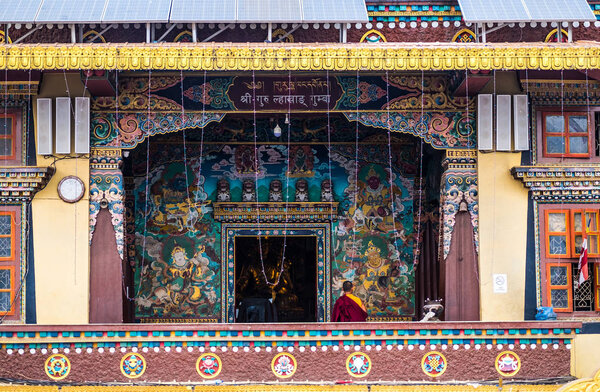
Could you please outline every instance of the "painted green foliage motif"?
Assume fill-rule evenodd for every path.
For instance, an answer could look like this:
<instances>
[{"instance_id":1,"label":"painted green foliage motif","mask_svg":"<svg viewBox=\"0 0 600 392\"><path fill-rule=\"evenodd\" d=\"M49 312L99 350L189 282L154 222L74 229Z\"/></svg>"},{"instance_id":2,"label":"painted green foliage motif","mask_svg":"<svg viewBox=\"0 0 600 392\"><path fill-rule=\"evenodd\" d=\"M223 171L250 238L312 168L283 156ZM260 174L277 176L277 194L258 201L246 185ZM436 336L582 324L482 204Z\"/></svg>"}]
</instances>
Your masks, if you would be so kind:
<instances>
[{"instance_id":1,"label":"painted green foliage motif","mask_svg":"<svg viewBox=\"0 0 600 392\"><path fill-rule=\"evenodd\" d=\"M288 177L286 145L258 145L258 174L240 164L240 150L249 146L220 144L205 145L202 154L204 158L200 169L200 151L198 145L187 146L187 173L184 169L182 147L177 144L154 144L151 150L149 181L146 185L145 148L135 150L133 155L135 179L136 267L136 317L167 319L216 319L220 316L222 288L221 224L213 219L211 203L216 200L217 181L223 177L229 181L232 201L242 201L242 180L258 178L258 199L267 202L270 182L275 179L282 180L284 200L294 201L296 183L300 178L308 181L310 201L320 200L321 184L331 173L335 200L340 202L340 215L332 227L332 301L337 300L343 280L353 280L357 286L356 294L364 300L372 317L389 318L408 317L414 314L413 205L415 165L414 146L410 144L395 145L393 152L393 186L390 185L387 145L360 143L357 176L354 145L333 145L329 158L326 145L308 145L311 170Z\"/></svg>"}]
</instances>

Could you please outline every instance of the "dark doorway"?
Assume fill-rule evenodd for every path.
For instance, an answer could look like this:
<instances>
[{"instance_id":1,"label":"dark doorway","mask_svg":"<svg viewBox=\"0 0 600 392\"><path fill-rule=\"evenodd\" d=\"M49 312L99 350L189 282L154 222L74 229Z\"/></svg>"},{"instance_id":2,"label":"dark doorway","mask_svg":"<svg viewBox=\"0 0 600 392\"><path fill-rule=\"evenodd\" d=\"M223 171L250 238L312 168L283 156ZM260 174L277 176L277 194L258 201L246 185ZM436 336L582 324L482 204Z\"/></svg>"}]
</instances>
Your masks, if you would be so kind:
<instances>
[{"instance_id":1,"label":"dark doorway","mask_svg":"<svg viewBox=\"0 0 600 392\"><path fill-rule=\"evenodd\" d=\"M289 236L285 238L277 236L261 237L252 237L235 237L235 271L236 285L235 289L236 311L236 321L241 322L316 322L316 237L304 236Z\"/></svg>"}]
</instances>

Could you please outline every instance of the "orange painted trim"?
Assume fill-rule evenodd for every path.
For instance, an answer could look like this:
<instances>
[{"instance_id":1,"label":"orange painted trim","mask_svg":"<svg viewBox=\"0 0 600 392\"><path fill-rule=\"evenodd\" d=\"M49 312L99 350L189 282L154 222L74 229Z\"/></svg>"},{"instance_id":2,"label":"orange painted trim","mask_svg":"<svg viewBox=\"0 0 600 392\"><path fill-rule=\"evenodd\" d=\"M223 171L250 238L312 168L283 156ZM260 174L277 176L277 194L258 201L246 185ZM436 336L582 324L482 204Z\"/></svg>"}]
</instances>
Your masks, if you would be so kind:
<instances>
[{"instance_id":1,"label":"orange painted trim","mask_svg":"<svg viewBox=\"0 0 600 392\"><path fill-rule=\"evenodd\" d=\"M575 237L578 235L583 235L583 231L576 231L574 226L575 224L575 213L581 213L582 219L582 230L584 230L588 238L591 236L596 236L600 242L599 220L600 210L596 209L572 209L571 212L571 254L573 258L579 257L581 252L577 252L575 246ZM587 219L586 215L591 213L595 214L596 218L596 231L591 231L587 226ZM588 257L600 257L600 245L599 248L599 252L596 253L590 252L589 245L589 240L588 243Z\"/></svg>"},{"instance_id":2,"label":"orange painted trim","mask_svg":"<svg viewBox=\"0 0 600 392\"><path fill-rule=\"evenodd\" d=\"M593 133L591 130L595 129L594 126L592 117L590 113L582 112L542 112L542 133L543 157L587 158L591 157ZM587 133L581 132L576 133L574 132L569 132L569 116L587 116L588 120L588 129ZM569 153L570 143L570 137L581 137L583 136L588 138L588 154ZM548 153L546 139L549 136L564 137L565 141L565 153L562 154L558 153ZM564 128L563 133L547 132L546 129L546 116L564 116Z\"/></svg>"},{"instance_id":3,"label":"orange painted trim","mask_svg":"<svg viewBox=\"0 0 600 392\"><path fill-rule=\"evenodd\" d=\"M15 272L15 266L0 266L0 270L9 270L11 275L11 285L10 289L0 289L0 292L10 292L10 312L0 312L0 317L3 317L5 314L10 316L15 315L16 310L15 303L14 298L15 300L15 277L16 279Z\"/></svg>"},{"instance_id":4,"label":"orange painted trim","mask_svg":"<svg viewBox=\"0 0 600 392\"><path fill-rule=\"evenodd\" d=\"M0 118L12 118L10 133L9 135L0 135L0 139L11 139L11 150L10 155L3 155L0 151L0 159L8 160L12 160L16 159L16 131L17 123L18 119L17 118L16 113L9 113L0 115Z\"/></svg>"},{"instance_id":5,"label":"orange painted trim","mask_svg":"<svg viewBox=\"0 0 600 392\"><path fill-rule=\"evenodd\" d=\"M568 296L568 308L558 308L554 307L554 311L559 312L573 312L573 300L572 277L572 267L571 262L547 262L546 265L546 306L552 306L551 299L551 290L567 290ZM551 267L565 267L567 271L567 285L550 285L551 279Z\"/></svg>"},{"instance_id":6,"label":"orange painted trim","mask_svg":"<svg viewBox=\"0 0 600 392\"><path fill-rule=\"evenodd\" d=\"M16 223L15 225L16 219L16 211L0 211L0 216L10 216L10 228L11 234L7 235L0 235L0 238L6 238L11 237L11 255L8 257L0 257L0 261L14 261L15 257L16 248Z\"/></svg>"},{"instance_id":7,"label":"orange painted trim","mask_svg":"<svg viewBox=\"0 0 600 392\"><path fill-rule=\"evenodd\" d=\"M569 233L570 225L570 215L568 209L562 209L558 210L545 210L545 219L544 223L545 231L545 239L546 258L554 259L561 258L570 258L571 241L571 237ZM551 235L558 236L564 236L566 241L566 254L562 255L551 255L549 247L549 238ZM549 220L548 218L550 213L559 214L564 214L565 218L565 224L566 232L551 232L549 229Z\"/></svg>"},{"instance_id":8,"label":"orange painted trim","mask_svg":"<svg viewBox=\"0 0 600 392\"><path fill-rule=\"evenodd\" d=\"M596 311L600 311L600 263L596 262L597 263L593 263L594 267L593 269L594 271L595 294L595 309Z\"/></svg>"}]
</instances>

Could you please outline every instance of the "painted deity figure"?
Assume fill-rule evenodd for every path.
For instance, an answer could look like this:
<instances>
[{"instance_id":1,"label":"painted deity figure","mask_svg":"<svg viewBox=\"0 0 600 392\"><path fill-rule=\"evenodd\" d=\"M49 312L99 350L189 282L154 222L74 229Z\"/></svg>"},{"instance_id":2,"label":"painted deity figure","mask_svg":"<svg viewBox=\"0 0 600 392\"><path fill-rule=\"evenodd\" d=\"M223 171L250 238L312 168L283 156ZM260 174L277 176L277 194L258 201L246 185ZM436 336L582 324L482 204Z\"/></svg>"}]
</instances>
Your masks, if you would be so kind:
<instances>
[{"instance_id":1,"label":"painted deity figure","mask_svg":"<svg viewBox=\"0 0 600 392\"><path fill-rule=\"evenodd\" d=\"M269 201L272 202L279 202L283 201L282 192L282 182L279 180L273 180L270 182L269 191Z\"/></svg>"},{"instance_id":2,"label":"painted deity figure","mask_svg":"<svg viewBox=\"0 0 600 392\"><path fill-rule=\"evenodd\" d=\"M300 202L305 202L309 201L308 186L308 182L304 179L299 179L296 183L295 201Z\"/></svg>"},{"instance_id":3,"label":"painted deity figure","mask_svg":"<svg viewBox=\"0 0 600 392\"><path fill-rule=\"evenodd\" d=\"M231 201L230 185L228 180L223 178L221 178L217 183L217 201L220 202L227 202Z\"/></svg>"}]
</instances>

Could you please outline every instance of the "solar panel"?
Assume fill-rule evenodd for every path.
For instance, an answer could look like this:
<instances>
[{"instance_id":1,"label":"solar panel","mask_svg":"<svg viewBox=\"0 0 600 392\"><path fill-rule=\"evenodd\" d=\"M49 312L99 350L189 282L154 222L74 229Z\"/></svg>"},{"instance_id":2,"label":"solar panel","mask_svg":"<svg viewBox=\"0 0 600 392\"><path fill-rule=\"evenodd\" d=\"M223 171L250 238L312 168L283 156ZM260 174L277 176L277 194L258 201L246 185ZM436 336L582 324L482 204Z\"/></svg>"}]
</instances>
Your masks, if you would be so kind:
<instances>
[{"instance_id":1,"label":"solar panel","mask_svg":"<svg viewBox=\"0 0 600 392\"><path fill-rule=\"evenodd\" d=\"M326 22L359 23L364 23L368 22L368 16L366 8L365 0L345 0L341 2L338 0L302 0L303 14L304 21L309 23Z\"/></svg>"},{"instance_id":2,"label":"solar panel","mask_svg":"<svg viewBox=\"0 0 600 392\"><path fill-rule=\"evenodd\" d=\"M10 1L6 0L4 1L0 1L0 23L31 23L34 21L43 0L16 0Z\"/></svg>"},{"instance_id":3,"label":"solar panel","mask_svg":"<svg viewBox=\"0 0 600 392\"><path fill-rule=\"evenodd\" d=\"M559 21L563 22L582 21L596 21L595 16L590 6L586 0L523 0L530 13L532 21Z\"/></svg>"},{"instance_id":4,"label":"solar panel","mask_svg":"<svg viewBox=\"0 0 600 392\"><path fill-rule=\"evenodd\" d=\"M502 22L526 22L531 20L528 12L521 0L500 0L492 2L489 0L458 0L464 21L469 23Z\"/></svg>"},{"instance_id":5,"label":"solar panel","mask_svg":"<svg viewBox=\"0 0 600 392\"><path fill-rule=\"evenodd\" d=\"M199 0L173 0L171 10L170 21L174 23L185 23L189 22L210 23L228 23L236 21L236 0L221 0L217 1Z\"/></svg>"},{"instance_id":6,"label":"solar panel","mask_svg":"<svg viewBox=\"0 0 600 392\"><path fill-rule=\"evenodd\" d=\"M171 0L108 0L105 13L102 22L107 23L142 23L146 22L155 23L165 23L169 21L169 17L171 5Z\"/></svg>"},{"instance_id":7,"label":"solar panel","mask_svg":"<svg viewBox=\"0 0 600 392\"><path fill-rule=\"evenodd\" d=\"M237 16L238 22L298 22L303 21L300 0L238 0L238 5Z\"/></svg>"},{"instance_id":8,"label":"solar panel","mask_svg":"<svg viewBox=\"0 0 600 392\"><path fill-rule=\"evenodd\" d=\"M39 23L96 23L102 20L102 17L107 0L86 0L84 7L80 2L75 1L55 0L44 0L41 6L35 21Z\"/></svg>"}]
</instances>

